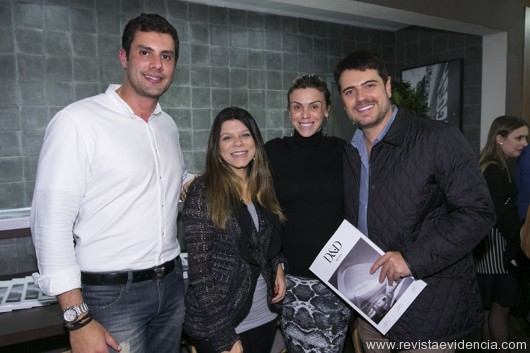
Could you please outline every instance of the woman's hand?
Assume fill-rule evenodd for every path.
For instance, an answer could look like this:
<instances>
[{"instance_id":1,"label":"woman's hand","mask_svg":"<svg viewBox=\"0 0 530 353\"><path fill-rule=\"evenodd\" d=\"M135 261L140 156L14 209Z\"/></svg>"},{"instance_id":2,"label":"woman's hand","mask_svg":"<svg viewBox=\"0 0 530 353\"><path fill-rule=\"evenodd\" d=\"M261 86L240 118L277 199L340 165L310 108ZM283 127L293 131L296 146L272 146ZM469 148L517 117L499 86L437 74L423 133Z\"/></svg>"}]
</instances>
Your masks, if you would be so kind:
<instances>
[{"instance_id":1,"label":"woman's hand","mask_svg":"<svg viewBox=\"0 0 530 353\"><path fill-rule=\"evenodd\" d=\"M224 351L221 353L243 353L243 348L240 340L237 340L234 344L230 351Z\"/></svg>"},{"instance_id":2,"label":"woman's hand","mask_svg":"<svg viewBox=\"0 0 530 353\"><path fill-rule=\"evenodd\" d=\"M275 295L271 302L273 304L281 301L284 299L286 291L286 283L284 274L282 264L278 264L278 265L275 282L274 293Z\"/></svg>"}]
</instances>

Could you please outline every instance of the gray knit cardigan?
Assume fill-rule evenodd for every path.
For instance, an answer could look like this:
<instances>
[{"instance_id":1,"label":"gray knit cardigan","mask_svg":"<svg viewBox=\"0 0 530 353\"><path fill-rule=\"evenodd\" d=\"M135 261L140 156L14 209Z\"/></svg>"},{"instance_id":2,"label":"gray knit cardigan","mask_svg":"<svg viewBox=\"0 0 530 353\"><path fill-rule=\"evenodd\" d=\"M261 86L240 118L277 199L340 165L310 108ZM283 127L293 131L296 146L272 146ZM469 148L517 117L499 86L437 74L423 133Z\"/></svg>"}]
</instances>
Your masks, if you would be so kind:
<instances>
[{"instance_id":1,"label":"gray knit cardigan","mask_svg":"<svg viewBox=\"0 0 530 353\"><path fill-rule=\"evenodd\" d=\"M195 338L208 339L217 352L228 351L239 338L234 328L244 319L250 309L257 279L260 273L267 283L267 298L270 311L281 313L281 304L271 304L277 267L279 263L287 264L281 253L280 224L278 217L255 202L259 223L259 232L254 226L246 206L242 203L238 210L233 210L224 230L215 227L208 214L206 194L202 177L193 182L188 191L183 210L184 235L188 253L188 270L189 284L186 296L186 312L184 326L186 333Z\"/></svg>"}]
</instances>

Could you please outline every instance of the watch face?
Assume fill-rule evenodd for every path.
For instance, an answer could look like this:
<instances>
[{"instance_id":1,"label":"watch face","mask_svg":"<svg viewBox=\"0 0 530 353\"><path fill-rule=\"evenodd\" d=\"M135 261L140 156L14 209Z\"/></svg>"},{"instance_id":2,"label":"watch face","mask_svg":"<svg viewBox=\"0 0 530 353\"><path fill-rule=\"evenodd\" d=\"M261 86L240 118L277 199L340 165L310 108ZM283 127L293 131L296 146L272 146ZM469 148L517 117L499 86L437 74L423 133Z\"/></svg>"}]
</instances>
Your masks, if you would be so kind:
<instances>
[{"instance_id":1,"label":"watch face","mask_svg":"<svg viewBox=\"0 0 530 353\"><path fill-rule=\"evenodd\" d=\"M76 320L77 316L78 316L76 311L72 308L68 308L64 311L63 316L64 320L67 322L72 322Z\"/></svg>"}]
</instances>

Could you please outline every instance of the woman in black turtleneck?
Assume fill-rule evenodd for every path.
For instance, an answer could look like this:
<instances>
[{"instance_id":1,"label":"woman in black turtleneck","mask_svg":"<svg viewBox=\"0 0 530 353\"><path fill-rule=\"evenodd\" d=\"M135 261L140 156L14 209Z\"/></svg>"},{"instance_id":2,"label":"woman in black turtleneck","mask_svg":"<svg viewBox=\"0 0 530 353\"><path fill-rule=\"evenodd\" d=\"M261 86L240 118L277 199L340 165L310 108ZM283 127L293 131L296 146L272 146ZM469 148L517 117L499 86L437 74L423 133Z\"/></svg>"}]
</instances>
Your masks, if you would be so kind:
<instances>
[{"instance_id":1,"label":"woman in black turtleneck","mask_svg":"<svg viewBox=\"0 0 530 353\"><path fill-rule=\"evenodd\" d=\"M283 251L289 263L289 273L286 277L287 283L287 291L282 314L282 328L288 351L292 353L303 352L339 352L344 342L351 312L348 306L310 271L309 267L320 251L344 219L343 200L344 196L343 185L342 158L345 141L335 137L324 136L322 128L329 115L331 107L330 93L325 82L316 75L304 75L294 81L287 94L290 119L294 128L294 133L292 137L277 138L270 141L265 146L272 170L275 188L278 200L287 219L283 226L282 233Z\"/></svg>"}]
</instances>

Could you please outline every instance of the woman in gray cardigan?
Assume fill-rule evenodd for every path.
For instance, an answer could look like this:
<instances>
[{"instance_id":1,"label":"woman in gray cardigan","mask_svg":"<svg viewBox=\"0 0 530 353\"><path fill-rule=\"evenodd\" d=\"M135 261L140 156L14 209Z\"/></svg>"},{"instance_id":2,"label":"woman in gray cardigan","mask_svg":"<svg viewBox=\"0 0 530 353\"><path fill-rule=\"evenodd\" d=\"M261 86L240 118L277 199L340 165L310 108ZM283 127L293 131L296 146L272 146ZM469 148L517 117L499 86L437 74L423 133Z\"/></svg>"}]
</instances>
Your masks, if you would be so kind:
<instances>
[{"instance_id":1,"label":"woman in gray cardigan","mask_svg":"<svg viewBox=\"0 0 530 353\"><path fill-rule=\"evenodd\" d=\"M268 353L273 343L277 318L286 289L283 267L285 262L281 255L280 226L283 216L276 198L261 135L255 121L247 111L236 107L230 107L221 111L214 120L208 142L205 173L189 186L183 211L184 234L188 252L189 270L189 285L186 297L186 313L184 327L188 335L194 338L199 353L239 352Z\"/></svg>"}]
</instances>

